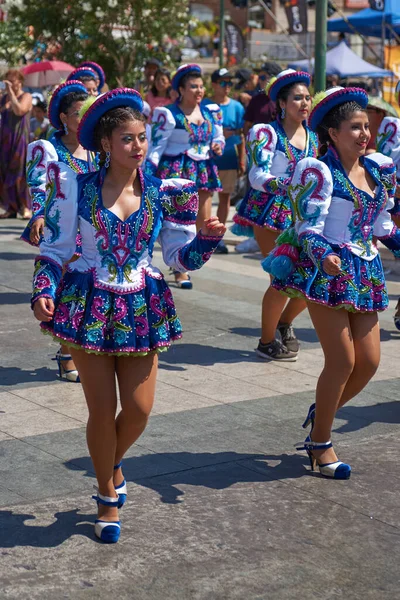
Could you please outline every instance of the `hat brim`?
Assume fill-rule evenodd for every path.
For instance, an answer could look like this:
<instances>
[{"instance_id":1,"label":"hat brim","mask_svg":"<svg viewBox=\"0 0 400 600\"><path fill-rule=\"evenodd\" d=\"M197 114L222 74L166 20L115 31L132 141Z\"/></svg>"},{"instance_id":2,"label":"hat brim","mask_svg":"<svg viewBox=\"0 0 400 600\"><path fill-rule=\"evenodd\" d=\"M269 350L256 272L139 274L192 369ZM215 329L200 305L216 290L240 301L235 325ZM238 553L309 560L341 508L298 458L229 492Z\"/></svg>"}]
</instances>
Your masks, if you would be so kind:
<instances>
[{"instance_id":1,"label":"hat brim","mask_svg":"<svg viewBox=\"0 0 400 600\"><path fill-rule=\"evenodd\" d=\"M70 73L66 81L75 80L80 80L80 77L86 77L95 78L97 74L92 67L79 67Z\"/></svg>"},{"instance_id":2,"label":"hat brim","mask_svg":"<svg viewBox=\"0 0 400 600\"><path fill-rule=\"evenodd\" d=\"M87 91L83 83L77 80L71 80L73 81L68 81L60 85L53 94L48 108L48 114L51 125L58 130L60 130L64 127L60 118L60 106L61 102L65 96L73 92L78 93L83 93L87 96Z\"/></svg>"},{"instance_id":3,"label":"hat brim","mask_svg":"<svg viewBox=\"0 0 400 600\"><path fill-rule=\"evenodd\" d=\"M311 80L311 76L307 72L299 72L294 73L290 73L276 79L276 80L270 87L268 91L268 95L271 100L276 102L279 91L288 85L292 85L297 83L301 83L309 87Z\"/></svg>"},{"instance_id":4,"label":"hat brim","mask_svg":"<svg viewBox=\"0 0 400 600\"><path fill-rule=\"evenodd\" d=\"M98 76L99 80L98 91L100 91L104 86L106 80L104 71L100 65L94 62L88 61L83 63L79 66L84 67L88 67L93 70L95 71L95 72Z\"/></svg>"},{"instance_id":5,"label":"hat brim","mask_svg":"<svg viewBox=\"0 0 400 600\"><path fill-rule=\"evenodd\" d=\"M87 150L95 152L99 150L96 145L94 137L95 128L102 116L107 112L115 108L122 107L129 107L143 113L143 101L141 96L136 90L128 88L120 88L110 91L98 97L83 116L79 125L77 134L79 143Z\"/></svg>"},{"instance_id":6,"label":"hat brim","mask_svg":"<svg viewBox=\"0 0 400 600\"><path fill-rule=\"evenodd\" d=\"M338 105L353 101L360 105L364 110L368 104L368 96L366 92L360 88L344 88L332 93L327 96L317 104L310 114L308 121L310 127L314 132L319 124L331 109Z\"/></svg>"},{"instance_id":7,"label":"hat brim","mask_svg":"<svg viewBox=\"0 0 400 600\"><path fill-rule=\"evenodd\" d=\"M171 84L173 89L178 92L179 90L180 83L183 77L189 73L189 72L193 72L197 74L201 77L202 75L202 71L200 66L196 64L187 64L183 69L177 71L172 79Z\"/></svg>"}]
</instances>

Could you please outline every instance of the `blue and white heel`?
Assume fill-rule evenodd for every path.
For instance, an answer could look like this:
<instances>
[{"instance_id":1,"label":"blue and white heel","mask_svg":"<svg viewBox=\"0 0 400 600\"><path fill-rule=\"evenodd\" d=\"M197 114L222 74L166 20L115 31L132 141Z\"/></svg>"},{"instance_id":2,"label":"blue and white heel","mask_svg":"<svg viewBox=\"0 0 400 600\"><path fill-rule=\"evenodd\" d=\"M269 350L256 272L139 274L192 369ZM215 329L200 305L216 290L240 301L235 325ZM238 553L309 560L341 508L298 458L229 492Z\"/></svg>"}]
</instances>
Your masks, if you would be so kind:
<instances>
[{"instance_id":1,"label":"blue and white heel","mask_svg":"<svg viewBox=\"0 0 400 600\"><path fill-rule=\"evenodd\" d=\"M311 471L315 471L317 466L321 475L325 477L340 480L346 480L350 478L351 472L351 466L340 461L329 463L320 464L314 456L312 451L325 450L332 447L332 442L330 441L322 443L313 442L309 436L305 439L304 446L296 447L297 450L306 450L310 461Z\"/></svg>"},{"instance_id":2,"label":"blue and white heel","mask_svg":"<svg viewBox=\"0 0 400 600\"><path fill-rule=\"evenodd\" d=\"M314 427L315 418L316 404L314 403L310 405L308 413L306 418L302 426L303 429L306 429L311 423L311 433Z\"/></svg>"},{"instance_id":3,"label":"blue and white heel","mask_svg":"<svg viewBox=\"0 0 400 600\"><path fill-rule=\"evenodd\" d=\"M118 496L118 509L122 508L126 501L127 497L127 489L126 480L124 479L122 483L120 485L116 486L115 487L115 491L117 492ZM122 461L115 465L113 470L117 470L117 469L122 467Z\"/></svg>"},{"instance_id":4,"label":"blue and white heel","mask_svg":"<svg viewBox=\"0 0 400 600\"><path fill-rule=\"evenodd\" d=\"M56 360L58 365L60 379L64 379L71 382L80 383L80 379L78 371L76 369L66 370L63 364L63 362L72 360L72 356L69 354L62 354L60 349L56 354L56 356L51 360Z\"/></svg>"},{"instance_id":5,"label":"blue and white heel","mask_svg":"<svg viewBox=\"0 0 400 600\"><path fill-rule=\"evenodd\" d=\"M95 526L94 530L96 537L105 543L115 543L119 540L121 528L120 521L107 521L100 519L95 519ZM106 506L110 506L118 508L119 498L104 496L97 492L97 495L92 497L97 503Z\"/></svg>"}]
</instances>

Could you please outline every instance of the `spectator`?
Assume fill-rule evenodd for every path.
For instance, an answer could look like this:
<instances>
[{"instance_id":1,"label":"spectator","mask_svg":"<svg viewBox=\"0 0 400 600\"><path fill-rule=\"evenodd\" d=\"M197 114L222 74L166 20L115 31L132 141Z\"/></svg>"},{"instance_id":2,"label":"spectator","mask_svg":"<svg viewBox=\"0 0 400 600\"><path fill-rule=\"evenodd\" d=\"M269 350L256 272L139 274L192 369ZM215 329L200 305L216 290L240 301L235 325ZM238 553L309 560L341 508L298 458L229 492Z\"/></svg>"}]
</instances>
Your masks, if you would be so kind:
<instances>
[{"instance_id":1,"label":"spectator","mask_svg":"<svg viewBox=\"0 0 400 600\"><path fill-rule=\"evenodd\" d=\"M237 81L235 88L236 94L233 96L240 101L242 105L246 108L250 102L253 96L259 92L258 85L258 75L250 70L245 68L242 68L237 70L235 74L235 78Z\"/></svg>"},{"instance_id":2,"label":"spectator","mask_svg":"<svg viewBox=\"0 0 400 600\"><path fill-rule=\"evenodd\" d=\"M172 102L170 94L171 84L170 72L164 68L159 68L155 74L153 84L150 90L146 95L145 99L150 106L152 112L157 107L166 106Z\"/></svg>"},{"instance_id":3,"label":"spectator","mask_svg":"<svg viewBox=\"0 0 400 600\"><path fill-rule=\"evenodd\" d=\"M243 135L243 125L244 109L240 102L229 97L232 86L232 76L226 68L222 68L213 72L211 78L213 93L211 100L206 100L204 104L215 103L221 107L222 116L223 133L226 141L226 145L222 156L215 159L220 177L222 191L218 192L219 202L217 214L220 221L225 224L228 218L230 203L230 196L234 192L238 176L245 174L245 151ZM222 240L216 249L216 253L227 254L229 250Z\"/></svg>"},{"instance_id":4,"label":"spectator","mask_svg":"<svg viewBox=\"0 0 400 600\"><path fill-rule=\"evenodd\" d=\"M142 94L149 91L152 87L154 83L155 75L158 70L162 68L161 62L155 58L150 58L146 60L144 67L144 81L141 82L140 86L142 90Z\"/></svg>"},{"instance_id":5,"label":"spectator","mask_svg":"<svg viewBox=\"0 0 400 600\"><path fill-rule=\"evenodd\" d=\"M266 62L261 68L258 77L259 92L252 98L246 110L244 117L245 122L244 127L244 134L246 135L252 126L259 123L267 124L275 120L276 116L276 107L274 102L272 102L264 92L264 89L270 78L281 72L280 66L274 62Z\"/></svg>"},{"instance_id":6,"label":"spectator","mask_svg":"<svg viewBox=\"0 0 400 600\"><path fill-rule=\"evenodd\" d=\"M22 88L24 80L22 73L16 69L11 69L4 75L5 92L0 103L1 120L0 125L0 198L5 211L0 218L16 218L18 212L25 219L30 219L31 215L30 206L30 198L25 175L27 147L29 141L30 121L29 116L32 106L32 98L31 94L24 92Z\"/></svg>"},{"instance_id":7,"label":"spectator","mask_svg":"<svg viewBox=\"0 0 400 600\"><path fill-rule=\"evenodd\" d=\"M49 119L47 117L47 107L46 102L38 100L32 108L32 117L30 121L30 141L34 141L40 139L46 139L47 137L48 128L50 123Z\"/></svg>"}]
</instances>

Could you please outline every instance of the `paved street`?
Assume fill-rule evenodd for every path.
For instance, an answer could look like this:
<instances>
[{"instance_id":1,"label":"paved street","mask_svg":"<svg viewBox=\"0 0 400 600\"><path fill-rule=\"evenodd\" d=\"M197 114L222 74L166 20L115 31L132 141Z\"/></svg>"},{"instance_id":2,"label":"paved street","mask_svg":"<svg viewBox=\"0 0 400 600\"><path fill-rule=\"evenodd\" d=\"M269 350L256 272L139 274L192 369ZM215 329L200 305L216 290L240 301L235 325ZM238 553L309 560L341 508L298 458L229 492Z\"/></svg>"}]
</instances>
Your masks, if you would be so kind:
<instances>
[{"instance_id":1,"label":"paved street","mask_svg":"<svg viewBox=\"0 0 400 600\"><path fill-rule=\"evenodd\" d=\"M57 346L40 332L29 306L32 264L36 251L18 240L23 221L0 221L0 476L0 599L60 599L113 598L135 600L386 600L400 598L399 573L400 549L400 473L399 469L400 431L399 373L400 335L393 326L394 301L400 294L400 263L386 261L391 307L381 318L382 359L380 369L366 390L338 415L333 438L339 457L354 468L350 481L334 482L309 474L307 457L293 447L306 436L300 426L312 399L323 357L308 316L299 317L296 329L303 345L298 363L264 363L253 354L259 334L260 302L268 280L259 265L260 255L240 256L231 251L228 256L215 256L205 268L193 275L193 291L172 290L184 327L184 339L161 356L155 407L147 429L126 458L124 471L128 481L128 502L121 512L122 534L119 545L105 546L93 539L95 507L91 497L95 480L85 441L86 408L80 385L58 381L53 357ZM160 250L156 250L156 263L162 265Z\"/></svg>"}]
</instances>

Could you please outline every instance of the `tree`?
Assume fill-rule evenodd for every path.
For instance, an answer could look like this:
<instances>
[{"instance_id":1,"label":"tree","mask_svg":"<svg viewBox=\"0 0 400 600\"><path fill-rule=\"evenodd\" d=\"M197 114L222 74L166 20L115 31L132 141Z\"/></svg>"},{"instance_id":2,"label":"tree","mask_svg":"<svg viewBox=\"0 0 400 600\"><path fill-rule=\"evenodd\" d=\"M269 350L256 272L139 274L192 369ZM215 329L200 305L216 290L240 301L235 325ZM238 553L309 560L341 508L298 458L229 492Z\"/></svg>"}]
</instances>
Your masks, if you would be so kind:
<instances>
[{"instance_id":1,"label":"tree","mask_svg":"<svg viewBox=\"0 0 400 600\"><path fill-rule=\"evenodd\" d=\"M72 0L24 0L10 9L10 20L26 26L33 26L35 37L55 48L60 48L60 58L75 65L84 60L93 60L100 63L106 71L110 84L132 85L137 79L146 56L155 56L171 66L173 61L168 50L171 40L182 39L187 33L186 29L189 18L188 0L86 0L79 2Z\"/></svg>"},{"instance_id":2,"label":"tree","mask_svg":"<svg viewBox=\"0 0 400 600\"><path fill-rule=\"evenodd\" d=\"M19 23L13 23L9 21L4 22L0 22L0 60L4 61L11 66L17 65L23 57L25 49L29 41L27 30L24 26Z\"/></svg>"}]
</instances>

